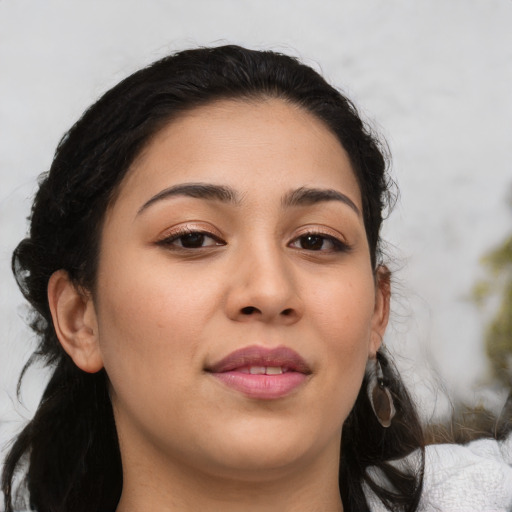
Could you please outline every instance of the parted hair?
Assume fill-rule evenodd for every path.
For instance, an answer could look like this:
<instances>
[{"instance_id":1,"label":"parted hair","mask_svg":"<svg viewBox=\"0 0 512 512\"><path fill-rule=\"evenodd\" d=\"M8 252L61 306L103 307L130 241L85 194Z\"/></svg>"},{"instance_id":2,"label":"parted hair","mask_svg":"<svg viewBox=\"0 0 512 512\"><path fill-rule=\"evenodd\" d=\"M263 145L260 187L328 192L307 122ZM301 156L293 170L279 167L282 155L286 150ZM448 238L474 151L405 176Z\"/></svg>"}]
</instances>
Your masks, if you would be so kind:
<instances>
[{"instance_id":1,"label":"parted hair","mask_svg":"<svg viewBox=\"0 0 512 512\"><path fill-rule=\"evenodd\" d=\"M271 51L257 51L229 45L187 50L170 55L129 76L107 92L89 108L59 142L50 171L42 174L31 212L29 234L17 245L12 258L12 268L19 287L32 307L30 324L38 337L38 345L29 362L43 360L51 369L51 376L35 414L14 441L5 461L2 480L6 512L15 510L17 497L26 496L31 507L39 512L115 512L122 488L122 465L109 391L109 381L104 369L91 375L78 369L59 344L52 322L47 296L48 279L57 270L64 269L76 285L90 291L94 297L100 235L106 210L115 200L120 183L136 157L161 128L187 111L222 99L255 100L265 98L278 98L297 106L320 119L336 136L348 155L361 191L364 221L373 269L377 269L380 259L380 230L384 213L390 205L391 196L385 147L363 121L351 101L329 84L314 70L292 57ZM391 511L415 511L419 503L423 477L423 457L416 467L401 468L391 462L417 450L423 455L422 430L413 404L396 371L384 352L377 353L386 383L394 399L396 414L391 426L385 430L377 421L366 392L367 378L343 427L339 477L341 498L346 512L369 511L365 494L369 487ZM16 473L22 476L20 488L15 490Z\"/></svg>"}]
</instances>

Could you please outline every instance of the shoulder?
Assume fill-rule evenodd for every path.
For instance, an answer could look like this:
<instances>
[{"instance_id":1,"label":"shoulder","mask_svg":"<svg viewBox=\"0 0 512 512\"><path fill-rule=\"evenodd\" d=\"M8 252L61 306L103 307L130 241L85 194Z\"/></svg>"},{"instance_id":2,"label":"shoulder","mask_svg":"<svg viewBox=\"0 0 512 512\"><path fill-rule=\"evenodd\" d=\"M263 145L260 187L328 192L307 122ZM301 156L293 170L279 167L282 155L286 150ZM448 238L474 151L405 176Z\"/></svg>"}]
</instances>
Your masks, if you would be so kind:
<instances>
[{"instance_id":1,"label":"shoulder","mask_svg":"<svg viewBox=\"0 0 512 512\"><path fill-rule=\"evenodd\" d=\"M425 451L425 468L424 487L418 512L436 511L443 512L506 512L512 510L512 436L502 442L491 439L483 439L464 445L449 444L429 445ZM387 510L370 491L368 495L371 512L387 512ZM403 462L410 462L417 458L418 454L414 453Z\"/></svg>"}]
</instances>

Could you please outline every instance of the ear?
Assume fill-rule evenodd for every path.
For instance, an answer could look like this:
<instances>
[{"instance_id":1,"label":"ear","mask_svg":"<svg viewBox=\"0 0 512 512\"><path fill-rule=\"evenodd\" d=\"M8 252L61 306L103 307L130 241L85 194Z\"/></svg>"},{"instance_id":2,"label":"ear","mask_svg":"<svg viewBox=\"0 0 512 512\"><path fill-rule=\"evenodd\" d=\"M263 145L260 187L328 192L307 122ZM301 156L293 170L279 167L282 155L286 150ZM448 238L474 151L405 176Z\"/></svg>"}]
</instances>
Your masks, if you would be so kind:
<instances>
[{"instance_id":1,"label":"ear","mask_svg":"<svg viewBox=\"0 0 512 512\"><path fill-rule=\"evenodd\" d=\"M375 303L372 321L372 327L369 351L369 358L374 359L378 350L381 346L389 318L390 306L391 284L390 285L391 274L389 270L386 266L380 265L375 272Z\"/></svg>"},{"instance_id":2,"label":"ear","mask_svg":"<svg viewBox=\"0 0 512 512\"><path fill-rule=\"evenodd\" d=\"M48 285L48 300L55 330L58 338L63 348L79 368L88 373L98 372L103 366L99 345L98 327L95 309L90 294L76 286L71 280L67 272L60 270L51 275Z\"/></svg>"}]
</instances>

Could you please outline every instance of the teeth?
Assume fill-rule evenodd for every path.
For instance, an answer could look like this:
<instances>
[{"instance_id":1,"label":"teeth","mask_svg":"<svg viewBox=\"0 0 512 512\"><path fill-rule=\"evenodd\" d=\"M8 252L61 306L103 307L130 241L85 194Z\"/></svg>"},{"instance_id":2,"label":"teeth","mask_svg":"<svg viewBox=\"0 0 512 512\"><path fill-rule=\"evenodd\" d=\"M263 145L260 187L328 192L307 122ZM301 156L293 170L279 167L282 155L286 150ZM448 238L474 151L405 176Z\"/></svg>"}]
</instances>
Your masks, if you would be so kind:
<instances>
[{"instance_id":1,"label":"teeth","mask_svg":"<svg viewBox=\"0 0 512 512\"><path fill-rule=\"evenodd\" d=\"M255 366L251 366L249 369L249 373L251 374L258 375L265 374L266 372L266 368L265 367Z\"/></svg>"},{"instance_id":2,"label":"teeth","mask_svg":"<svg viewBox=\"0 0 512 512\"><path fill-rule=\"evenodd\" d=\"M252 366L250 367L249 368L249 373L255 375L265 375L263 374L272 375L278 375L283 373L283 369L280 367L268 367L256 366Z\"/></svg>"}]
</instances>

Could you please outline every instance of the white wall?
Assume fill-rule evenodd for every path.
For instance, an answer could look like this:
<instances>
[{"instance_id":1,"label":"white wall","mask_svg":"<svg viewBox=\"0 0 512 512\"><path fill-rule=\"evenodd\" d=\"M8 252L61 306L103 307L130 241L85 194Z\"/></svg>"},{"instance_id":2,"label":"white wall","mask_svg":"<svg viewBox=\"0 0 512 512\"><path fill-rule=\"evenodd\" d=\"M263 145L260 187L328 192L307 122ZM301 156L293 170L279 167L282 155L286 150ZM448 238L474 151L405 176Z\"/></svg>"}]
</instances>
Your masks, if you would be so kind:
<instances>
[{"instance_id":1,"label":"white wall","mask_svg":"<svg viewBox=\"0 0 512 512\"><path fill-rule=\"evenodd\" d=\"M21 367L34 345L24 325L22 300L9 271L10 254L24 233L37 175L48 168L58 139L87 106L106 89L137 68L173 50L190 46L230 42L298 54L347 92L377 124L390 143L394 159L394 172L402 190L402 198L386 227L398 283L393 324L386 342L400 357L398 361L423 406L423 415L430 415L436 391L441 383L455 396L472 399L475 385L485 380L486 367L482 344L482 317L466 297L481 271L478 257L512 230L511 213L505 202L512 183L512 9L511 0L256 0L106 0L73 1L67 0L1 0L0 7L0 441L20 426L20 416L29 417L43 386L43 374L30 371L24 389L26 408L16 405L15 382ZM432 365L440 378L432 377Z\"/></svg>"}]
</instances>

